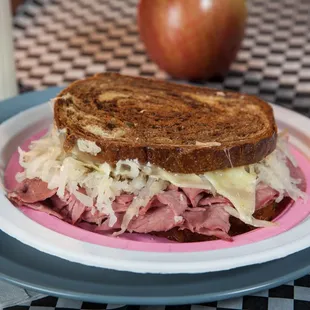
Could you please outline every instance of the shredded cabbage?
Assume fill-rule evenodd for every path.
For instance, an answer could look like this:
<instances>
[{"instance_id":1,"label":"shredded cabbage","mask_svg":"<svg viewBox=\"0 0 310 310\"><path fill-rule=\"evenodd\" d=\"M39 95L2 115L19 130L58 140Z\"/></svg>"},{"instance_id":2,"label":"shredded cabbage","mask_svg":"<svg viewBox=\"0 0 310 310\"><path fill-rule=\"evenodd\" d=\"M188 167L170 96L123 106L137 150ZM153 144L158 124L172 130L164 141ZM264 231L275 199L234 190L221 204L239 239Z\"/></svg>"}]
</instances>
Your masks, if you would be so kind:
<instances>
[{"instance_id":1,"label":"shredded cabbage","mask_svg":"<svg viewBox=\"0 0 310 310\"><path fill-rule=\"evenodd\" d=\"M290 153L287 146L279 139L281 147L282 148L278 148L268 156L262 161L254 165L255 171L257 172L258 180L268 185L279 192L279 196L276 200L276 202L280 202L283 198L286 194L294 200L297 200L299 197L306 200L307 195L298 188L297 184L299 184L300 180L295 179L290 176L290 171L287 165L287 160L294 157Z\"/></svg>"},{"instance_id":2,"label":"shredded cabbage","mask_svg":"<svg viewBox=\"0 0 310 310\"><path fill-rule=\"evenodd\" d=\"M147 205L153 196L161 192L168 186L168 182L167 181L159 180L155 180L153 177L149 177L149 178L144 188L140 191L138 195L134 197L133 201L127 209L124 216L121 226L121 230L114 235L118 235L126 231L127 228L131 220L139 214L139 210Z\"/></svg>"}]
</instances>

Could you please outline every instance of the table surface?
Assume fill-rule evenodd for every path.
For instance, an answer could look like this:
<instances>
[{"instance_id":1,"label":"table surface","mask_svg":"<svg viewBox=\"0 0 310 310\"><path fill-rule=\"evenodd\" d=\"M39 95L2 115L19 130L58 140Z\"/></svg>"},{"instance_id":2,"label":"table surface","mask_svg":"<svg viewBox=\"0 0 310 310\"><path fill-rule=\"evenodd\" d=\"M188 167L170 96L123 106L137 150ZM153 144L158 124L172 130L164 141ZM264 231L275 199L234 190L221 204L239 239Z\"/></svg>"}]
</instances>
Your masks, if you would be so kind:
<instances>
[{"instance_id":1,"label":"table surface","mask_svg":"<svg viewBox=\"0 0 310 310\"><path fill-rule=\"evenodd\" d=\"M136 10L137 0L78 0L72 1L50 0L30 0L20 7L14 21L14 31L16 55L17 75L22 91L30 89L40 89L50 86L63 85L80 78L104 71L112 71L126 74L153 77L170 80L169 76L163 72L149 59L139 38L136 22ZM225 78L209 80L201 84L211 87L234 90L257 95L268 101L284 106L310 117L310 0L279 0L275 1L257 0L248 0L249 14L245 38L236 60ZM310 274L302 278L282 286L251 296L225 301L180 307L166 307L166 309L191 309L195 310L220 309L279 309L283 310L294 309L299 310L310 309ZM11 309L35 309L40 310L52 308L93 309L107 309L111 306L48 297L27 305L16 306ZM153 309L139 306L128 306L127 310L140 309ZM164 307L153 307L154 310L165 309Z\"/></svg>"}]
</instances>

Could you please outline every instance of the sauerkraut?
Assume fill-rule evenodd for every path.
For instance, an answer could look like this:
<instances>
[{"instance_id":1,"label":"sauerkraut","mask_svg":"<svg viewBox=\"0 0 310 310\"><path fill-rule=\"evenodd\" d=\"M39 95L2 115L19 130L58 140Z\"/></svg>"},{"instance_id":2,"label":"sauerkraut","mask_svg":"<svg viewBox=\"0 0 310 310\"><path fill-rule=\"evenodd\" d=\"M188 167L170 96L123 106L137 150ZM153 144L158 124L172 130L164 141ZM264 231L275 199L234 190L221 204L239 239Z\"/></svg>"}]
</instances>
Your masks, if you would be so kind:
<instances>
[{"instance_id":1,"label":"sauerkraut","mask_svg":"<svg viewBox=\"0 0 310 310\"><path fill-rule=\"evenodd\" d=\"M98 211L108 215L110 228L116 223L117 218L112 208L112 204L116 197L125 192L134 194L134 198L124 216L120 233L124 232L133 218L138 215L140 209L147 205L153 196L163 191L171 184L181 187L188 187L208 190L214 194L219 193L234 203L234 208L227 208L227 212L233 216L237 217L255 226L267 226L271 223L255 220L252 216L255 210L255 187L258 182L263 182L279 192L278 202L286 195L295 200L300 197L305 199L306 195L297 186L300 181L291 177L287 162L288 158L296 166L296 162L288 150L287 137L279 137L277 149L260 162L249 166L232 168L220 171L210 172L201 175L191 174L179 174L171 173L150 164L142 165L136 160L119 160L114 167L106 163L100 164L87 160L87 157L80 156L76 153L68 154L64 152L63 146L65 131L60 132L53 127L45 136L38 140L32 142L27 153L19 148L19 163L24 168L23 172L17 174L16 179L20 182L25 179L39 178L48 184L48 189L57 189L57 194L63 198L67 190L74 195L77 199L86 206L91 208L92 212ZM242 187L247 190L242 198Z\"/></svg>"}]
</instances>

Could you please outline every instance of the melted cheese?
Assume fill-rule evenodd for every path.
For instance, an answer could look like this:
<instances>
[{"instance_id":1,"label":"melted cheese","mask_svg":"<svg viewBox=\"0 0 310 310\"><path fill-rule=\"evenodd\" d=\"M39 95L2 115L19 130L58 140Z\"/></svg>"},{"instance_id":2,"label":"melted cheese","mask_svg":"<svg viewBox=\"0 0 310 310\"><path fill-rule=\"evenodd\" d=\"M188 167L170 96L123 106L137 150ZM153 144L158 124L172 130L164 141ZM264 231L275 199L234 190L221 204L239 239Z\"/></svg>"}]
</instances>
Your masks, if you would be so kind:
<instances>
[{"instance_id":1,"label":"melted cheese","mask_svg":"<svg viewBox=\"0 0 310 310\"><path fill-rule=\"evenodd\" d=\"M217 193L221 195L230 200L238 212L242 221L248 224L252 224L252 216L255 210L256 181L257 177L255 173L250 173L246 171L244 167L233 168L224 170L205 173L204 175L214 187Z\"/></svg>"},{"instance_id":2,"label":"melted cheese","mask_svg":"<svg viewBox=\"0 0 310 310\"><path fill-rule=\"evenodd\" d=\"M153 168L150 174L159 178L165 180L169 181L172 184L179 187L184 187L195 188L204 189L208 190L213 191L213 188L211 183L207 180L196 174L177 174L168 172L160 168Z\"/></svg>"}]
</instances>

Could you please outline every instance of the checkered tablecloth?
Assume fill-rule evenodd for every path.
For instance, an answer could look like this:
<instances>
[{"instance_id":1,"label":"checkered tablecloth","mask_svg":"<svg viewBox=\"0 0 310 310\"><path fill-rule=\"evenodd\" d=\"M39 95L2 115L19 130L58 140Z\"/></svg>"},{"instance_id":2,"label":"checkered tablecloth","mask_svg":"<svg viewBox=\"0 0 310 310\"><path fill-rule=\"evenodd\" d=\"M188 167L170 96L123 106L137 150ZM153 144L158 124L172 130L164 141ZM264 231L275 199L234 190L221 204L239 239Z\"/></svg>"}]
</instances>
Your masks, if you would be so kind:
<instances>
[{"instance_id":1,"label":"checkered tablecloth","mask_svg":"<svg viewBox=\"0 0 310 310\"><path fill-rule=\"evenodd\" d=\"M249 296L216 302L193 305L173 306L128 306L101 304L96 304L88 302L52 297L47 297L30 303L5 309L8 310L50 310L81 309L85 310L98 309L138 310L244 310L306 310L310 309L310 274L304 277L287 284L267 291L263 291L253 295Z\"/></svg>"},{"instance_id":2,"label":"checkered tablecloth","mask_svg":"<svg viewBox=\"0 0 310 310\"><path fill-rule=\"evenodd\" d=\"M147 56L138 35L136 20L136 10L137 0L76 0L72 1L50 0L31 0L21 7L15 21L15 39L17 70L18 79L25 85L36 89L53 85L61 85L92 74L108 70L126 74L168 78ZM210 81L205 84L214 87L230 89L258 95L269 101L289 107L310 116L310 0L248 0L249 15L246 36L238 56L229 73L223 80Z\"/></svg>"},{"instance_id":3,"label":"checkered tablecloth","mask_svg":"<svg viewBox=\"0 0 310 310\"><path fill-rule=\"evenodd\" d=\"M146 76L169 79L168 75L163 72L149 59L139 38L136 22L136 10L137 0L75 0L71 1L51 0L30 0L20 7L14 21L15 27L14 33L15 39L17 74L22 90L39 89L56 85L62 85L98 72L113 71L125 74ZM207 81L205 85L222 89L229 89L257 95L268 101L293 109L310 117L310 0L248 0L249 15L246 35L236 60L232 65L229 73L225 78ZM153 308L134 306L128 306L127 310L140 309L190 309L194 310L221 309L276 309L283 310L294 309L299 310L310 309L310 275L283 286L251 296L215 303L177 307L166 306ZM109 309L108 305L98 305L82 302L48 297L27 305L19 306L13 309L25 309L40 310L56 308L89 309Z\"/></svg>"}]
</instances>

